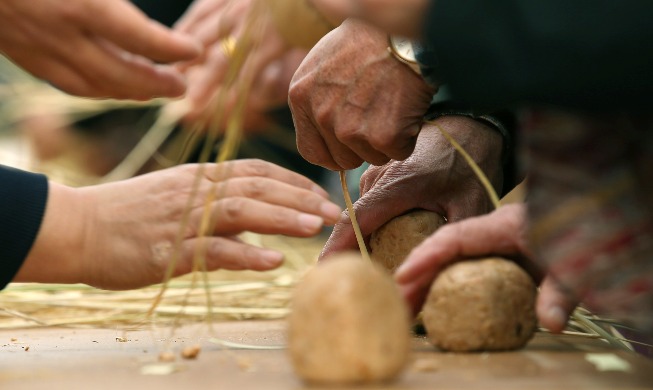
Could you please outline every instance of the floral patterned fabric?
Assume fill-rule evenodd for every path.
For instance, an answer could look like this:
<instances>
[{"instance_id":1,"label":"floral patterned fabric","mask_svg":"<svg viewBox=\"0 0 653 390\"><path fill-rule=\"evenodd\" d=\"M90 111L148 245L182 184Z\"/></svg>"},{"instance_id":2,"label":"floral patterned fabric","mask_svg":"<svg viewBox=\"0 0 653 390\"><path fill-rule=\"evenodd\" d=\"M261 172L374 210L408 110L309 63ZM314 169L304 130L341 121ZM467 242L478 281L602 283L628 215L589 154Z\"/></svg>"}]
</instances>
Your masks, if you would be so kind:
<instances>
[{"instance_id":1,"label":"floral patterned fabric","mask_svg":"<svg viewBox=\"0 0 653 390\"><path fill-rule=\"evenodd\" d=\"M582 300L584 304L597 313L629 322L649 334L653 334L653 117L624 114L577 115L552 111L528 111L523 118L523 149L526 153L529 176L529 238L537 261L544 266L572 298Z\"/></svg>"}]
</instances>

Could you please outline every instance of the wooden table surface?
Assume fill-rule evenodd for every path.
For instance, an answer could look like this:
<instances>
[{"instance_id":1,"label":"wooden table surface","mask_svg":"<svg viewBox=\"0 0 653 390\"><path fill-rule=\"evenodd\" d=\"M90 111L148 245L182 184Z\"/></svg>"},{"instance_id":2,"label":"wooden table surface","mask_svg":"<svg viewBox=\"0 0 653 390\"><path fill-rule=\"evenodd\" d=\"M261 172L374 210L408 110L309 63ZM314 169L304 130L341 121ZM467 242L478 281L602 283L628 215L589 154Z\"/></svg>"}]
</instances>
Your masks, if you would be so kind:
<instances>
[{"instance_id":1,"label":"wooden table surface","mask_svg":"<svg viewBox=\"0 0 653 390\"><path fill-rule=\"evenodd\" d=\"M0 332L0 389L176 389L301 389L307 387L294 375L285 350L244 350L226 349L209 341L210 333L206 325L193 325L180 328L172 336L169 329L154 329L125 332L121 330L81 329L38 329ZM366 388L407 389L634 389L653 388L653 361L625 352L617 352L598 340L593 340L538 334L526 349L514 352L462 354L439 353L420 338L415 338L412 360L403 376L394 383ZM284 323L280 321L246 321L215 324L213 334L221 339L256 345L283 345L285 341ZM167 375L144 375L142 369L156 367L158 354L169 346L176 351L193 344L202 344L202 351L196 360L178 360L174 363L178 371ZM616 354L629 363L630 371L601 371L585 359L588 353Z\"/></svg>"}]
</instances>

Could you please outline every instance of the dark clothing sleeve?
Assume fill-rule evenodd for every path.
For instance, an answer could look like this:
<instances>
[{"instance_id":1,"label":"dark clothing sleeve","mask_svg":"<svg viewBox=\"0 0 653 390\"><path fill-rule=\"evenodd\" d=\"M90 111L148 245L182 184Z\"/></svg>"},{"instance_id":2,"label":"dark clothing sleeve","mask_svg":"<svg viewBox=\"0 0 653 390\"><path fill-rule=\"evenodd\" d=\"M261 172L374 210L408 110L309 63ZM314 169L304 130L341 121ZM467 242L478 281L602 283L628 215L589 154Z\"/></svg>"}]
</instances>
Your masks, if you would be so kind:
<instances>
[{"instance_id":1,"label":"dark clothing sleeve","mask_svg":"<svg viewBox=\"0 0 653 390\"><path fill-rule=\"evenodd\" d=\"M0 166L0 289L4 289L18 271L27 256L38 233L45 210L48 193L48 185L47 178L43 175L35 174L6 167Z\"/></svg>"},{"instance_id":2,"label":"dark clothing sleeve","mask_svg":"<svg viewBox=\"0 0 653 390\"><path fill-rule=\"evenodd\" d=\"M610 109L646 109L653 93L653 0L555 0L539 1L517 0L433 0L427 17L423 37L427 51L420 60L426 62L432 77L447 83L454 98L463 100L477 106L502 107L515 103L541 104L593 110Z\"/></svg>"}]
</instances>

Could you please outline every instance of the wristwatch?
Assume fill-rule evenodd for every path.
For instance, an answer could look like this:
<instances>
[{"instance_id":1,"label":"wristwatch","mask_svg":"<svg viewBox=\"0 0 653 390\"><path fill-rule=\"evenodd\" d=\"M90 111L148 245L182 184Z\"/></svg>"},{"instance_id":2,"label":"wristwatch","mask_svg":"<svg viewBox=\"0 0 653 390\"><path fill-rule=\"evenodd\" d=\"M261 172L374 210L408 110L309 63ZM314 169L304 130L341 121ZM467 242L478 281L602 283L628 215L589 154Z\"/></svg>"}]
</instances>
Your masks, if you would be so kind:
<instances>
[{"instance_id":1,"label":"wristwatch","mask_svg":"<svg viewBox=\"0 0 653 390\"><path fill-rule=\"evenodd\" d=\"M416 60L412 42L411 40L399 36L389 35L388 40L388 49L393 56L400 61L408 66L416 73L421 76L421 72L419 64Z\"/></svg>"}]
</instances>

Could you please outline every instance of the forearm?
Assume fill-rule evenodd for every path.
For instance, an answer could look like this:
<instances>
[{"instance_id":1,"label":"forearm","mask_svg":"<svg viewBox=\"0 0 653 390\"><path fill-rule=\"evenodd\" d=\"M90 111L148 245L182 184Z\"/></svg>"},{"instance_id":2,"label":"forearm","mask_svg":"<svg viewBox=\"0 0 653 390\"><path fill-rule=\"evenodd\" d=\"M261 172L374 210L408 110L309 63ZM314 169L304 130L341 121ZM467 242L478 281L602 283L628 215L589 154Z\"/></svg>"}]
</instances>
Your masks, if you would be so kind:
<instances>
[{"instance_id":1,"label":"forearm","mask_svg":"<svg viewBox=\"0 0 653 390\"><path fill-rule=\"evenodd\" d=\"M84 225L86 204L75 189L51 182L49 186L49 193L42 222L35 240L28 254L13 281L18 282L63 283L76 283L81 282L81 259L84 254L83 242L85 235Z\"/></svg>"}]
</instances>

